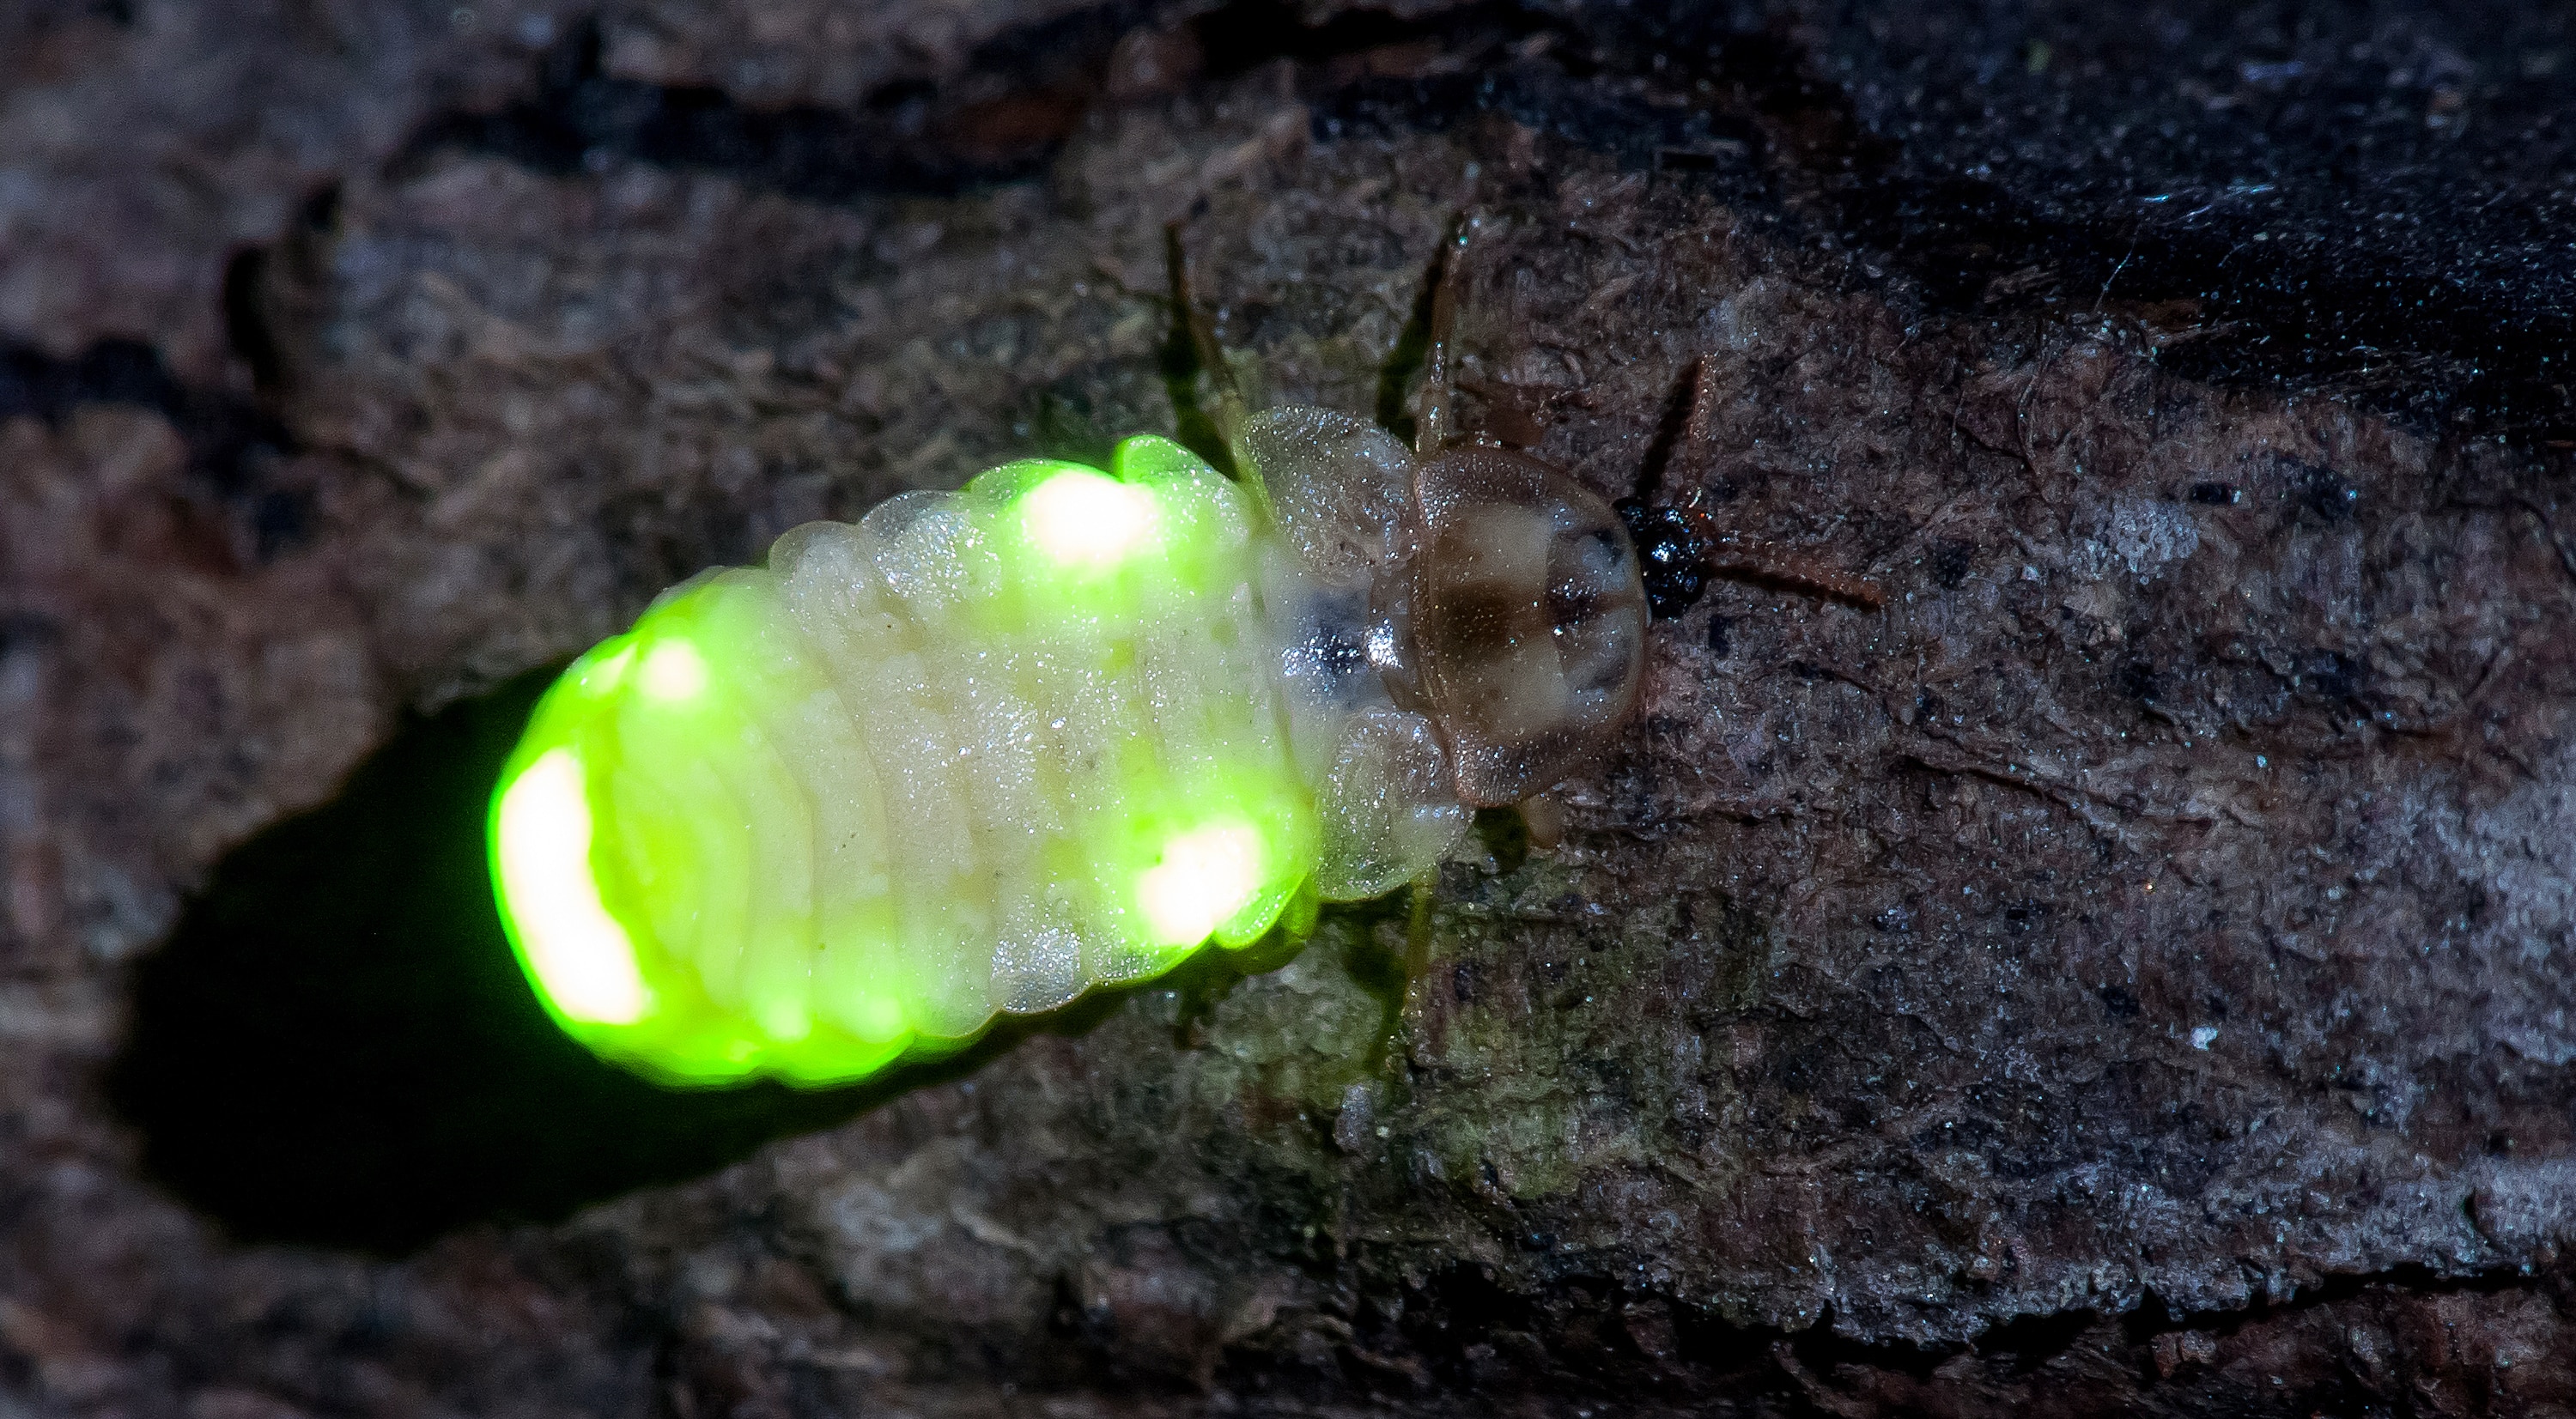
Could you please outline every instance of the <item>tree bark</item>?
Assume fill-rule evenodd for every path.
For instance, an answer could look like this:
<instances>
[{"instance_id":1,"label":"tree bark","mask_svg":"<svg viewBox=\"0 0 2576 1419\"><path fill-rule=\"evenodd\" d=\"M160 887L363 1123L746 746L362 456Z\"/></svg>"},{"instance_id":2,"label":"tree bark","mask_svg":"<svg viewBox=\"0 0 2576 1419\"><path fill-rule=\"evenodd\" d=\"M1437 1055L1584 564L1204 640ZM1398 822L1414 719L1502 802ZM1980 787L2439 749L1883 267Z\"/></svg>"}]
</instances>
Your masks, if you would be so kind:
<instances>
[{"instance_id":1,"label":"tree bark","mask_svg":"<svg viewBox=\"0 0 2576 1419\"><path fill-rule=\"evenodd\" d=\"M0 934L0 1395L40 1413L1302 1414L2049 1411L2543 1413L2576 1406L2576 634L2572 28L2520 7L2109 11L1446 5L608 2L601 9L138 4L0 19L0 824L10 890ZM781 531L1038 450L1080 456L1138 430L1210 438L1162 264L1171 222L1259 398L1408 420L1436 248L1463 219L1456 385L1464 429L1886 592L1882 608L1724 579L1653 632L1645 702L1610 762L1567 785L1554 849L1489 813L1437 881L1431 964L1408 975L1403 900L1329 912L1315 938L1015 1029L960 1061L852 1091L663 1093L600 1066L551 1033L514 973L482 883L483 794L543 673L703 566L751 561Z\"/></svg>"}]
</instances>

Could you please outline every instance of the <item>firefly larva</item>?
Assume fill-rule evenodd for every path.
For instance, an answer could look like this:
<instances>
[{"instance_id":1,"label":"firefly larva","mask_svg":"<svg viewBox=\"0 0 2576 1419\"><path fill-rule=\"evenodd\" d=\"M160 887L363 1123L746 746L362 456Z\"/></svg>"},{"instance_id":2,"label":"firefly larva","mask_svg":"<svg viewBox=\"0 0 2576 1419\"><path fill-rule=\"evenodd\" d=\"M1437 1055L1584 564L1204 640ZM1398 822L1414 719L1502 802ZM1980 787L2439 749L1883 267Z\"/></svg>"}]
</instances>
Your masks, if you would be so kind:
<instances>
[{"instance_id":1,"label":"firefly larva","mask_svg":"<svg viewBox=\"0 0 2576 1419\"><path fill-rule=\"evenodd\" d=\"M541 702L495 793L491 852L503 914L527 972L564 1028L600 1054L670 1082L712 1083L763 1073L806 1084L846 1081L972 1040L1001 1012L1035 1012L1159 974L1209 943L1240 948L1279 924L1307 930L1319 903L1376 897L1433 867L1465 831L1472 809L1540 794L1603 746L1635 699L1649 612L1631 539L1604 500L1536 459L1491 446L1442 449L1436 396L1419 454L1359 419L1307 406L1225 417L1240 484L1165 437L1129 437L1104 470L1054 460L1007 463L952 493L907 492L851 524L809 523L777 539L764 566L708 573L663 595L629 631L582 655Z\"/></svg>"}]
</instances>

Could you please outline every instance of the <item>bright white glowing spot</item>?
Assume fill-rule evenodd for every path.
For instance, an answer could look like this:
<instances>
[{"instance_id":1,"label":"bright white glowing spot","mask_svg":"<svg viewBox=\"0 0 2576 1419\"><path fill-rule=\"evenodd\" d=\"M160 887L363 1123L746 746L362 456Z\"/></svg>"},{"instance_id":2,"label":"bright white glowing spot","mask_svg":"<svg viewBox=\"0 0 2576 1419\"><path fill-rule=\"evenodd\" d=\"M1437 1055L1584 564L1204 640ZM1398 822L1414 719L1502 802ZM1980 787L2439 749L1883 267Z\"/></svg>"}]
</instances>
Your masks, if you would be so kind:
<instances>
[{"instance_id":1,"label":"bright white glowing spot","mask_svg":"<svg viewBox=\"0 0 2576 1419\"><path fill-rule=\"evenodd\" d=\"M1261 841L1254 829L1242 824L1219 824L1179 836L1166 843L1161 863L1140 875L1138 899L1157 944L1188 945L1201 941L1252 901L1260 886Z\"/></svg>"},{"instance_id":2,"label":"bright white glowing spot","mask_svg":"<svg viewBox=\"0 0 2576 1419\"><path fill-rule=\"evenodd\" d=\"M1039 548L1060 563L1102 568L1135 551L1153 535L1157 520L1156 503L1148 491L1087 470L1069 470L1053 475L1024 496L1019 506L1029 535Z\"/></svg>"},{"instance_id":3,"label":"bright white glowing spot","mask_svg":"<svg viewBox=\"0 0 2576 1419\"><path fill-rule=\"evenodd\" d=\"M498 812L498 860L503 900L533 972L556 1007L571 1019L602 1024L628 1024L644 1016L650 1002L626 932L604 909L589 866L592 827L580 762L572 750L560 747L539 757L504 792Z\"/></svg>"},{"instance_id":4,"label":"bright white glowing spot","mask_svg":"<svg viewBox=\"0 0 2576 1419\"><path fill-rule=\"evenodd\" d=\"M2219 1028L2212 1026L2199 1026L2192 1030L2190 1040L2192 1047L2197 1050L2205 1051L2209 1049L2220 1033Z\"/></svg>"},{"instance_id":5,"label":"bright white glowing spot","mask_svg":"<svg viewBox=\"0 0 2576 1419\"><path fill-rule=\"evenodd\" d=\"M693 699L705 689L708 676L704 659L692 644L683 640L667 640L656 645L645 657L641 672L643 689L653 698L666 701Z\"/></svg>"}]
</instances>

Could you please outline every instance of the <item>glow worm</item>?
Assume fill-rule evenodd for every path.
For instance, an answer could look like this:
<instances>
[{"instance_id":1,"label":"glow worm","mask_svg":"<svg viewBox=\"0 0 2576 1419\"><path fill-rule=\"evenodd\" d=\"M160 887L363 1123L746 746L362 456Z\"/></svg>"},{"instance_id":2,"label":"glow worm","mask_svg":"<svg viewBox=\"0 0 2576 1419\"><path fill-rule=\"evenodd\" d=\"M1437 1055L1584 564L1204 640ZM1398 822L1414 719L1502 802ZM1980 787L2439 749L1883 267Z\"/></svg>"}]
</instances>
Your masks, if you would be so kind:
<instances>
[{"instance_id":1,"label":"glow worm","mask_svg":"<svg viewBox=\"0 0 2576 1419\"><path fill-rule=\"evenodd\" d=\"M669 1083L716 1084L758 1075L829 1085L971 1042L1000 1012L1034 1013L1161 974L1200 949L1245 947L1277 926L1308 931L1320 901L1374 897L1434 866L1463 832L1473 805L1517 802L1600 750L1634 698L1646 616L1634 551L1601 500L1530 459L1482 448L1417 459L1381 432L1329 411L1289 407L1255 417L1243 437L1260 489L1230 482L1169 439L1129 438L1106 470L1038 460L991 469L954 494L905 493L853 524L811 523L779 538L764 567L716 572L666 592L630 630L583 655L542 699L495 792L489 833L496 894L521 965L561 1027L601 1055Z\"/></svg>"}]
</instances>

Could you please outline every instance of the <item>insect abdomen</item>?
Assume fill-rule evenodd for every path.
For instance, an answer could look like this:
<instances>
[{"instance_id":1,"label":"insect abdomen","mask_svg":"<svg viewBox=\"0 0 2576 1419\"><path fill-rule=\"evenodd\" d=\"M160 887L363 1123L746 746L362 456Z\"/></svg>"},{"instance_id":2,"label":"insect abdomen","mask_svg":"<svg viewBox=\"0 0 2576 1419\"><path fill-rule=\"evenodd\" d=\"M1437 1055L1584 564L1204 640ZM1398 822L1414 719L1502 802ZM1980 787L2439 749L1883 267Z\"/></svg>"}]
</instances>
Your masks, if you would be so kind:
<instances>
[{"instance_id":1,"label":"insect abdomen","mask_svg":"<svg viewBox=\"0 0 2576 1419\"><path fill-rule=\"evenodd\" d=\"M531 977L565 1026L597 1051L677 1082L718 1082L759 1071L813 1083L858 1078L905 1054L952 1048L979 1033L997 1011L1036 1011L1164 970L1211 938L1231 946L1259 937L1308 883L1319 837L1312 802L1290 759L1255 587L1254 514L1244 493L1166 439L1134 438L1120 448L1114 477L1064 464L1016 463L983 475L957 494L905 494L855 524L811 524L780 539L766 568L722 572L674 590L622 636L583 656L541 706L496 796L493 846L505 917Z\"/></svg>"}]
</instances>

